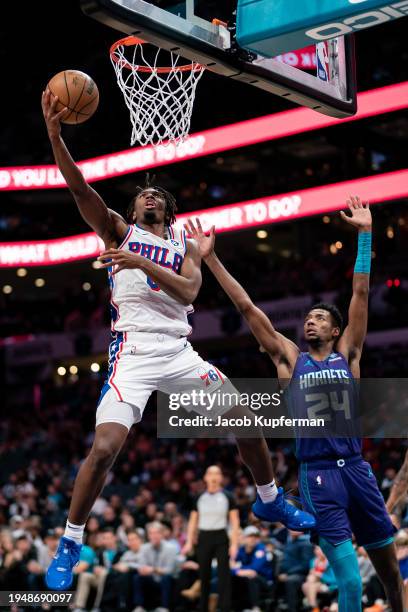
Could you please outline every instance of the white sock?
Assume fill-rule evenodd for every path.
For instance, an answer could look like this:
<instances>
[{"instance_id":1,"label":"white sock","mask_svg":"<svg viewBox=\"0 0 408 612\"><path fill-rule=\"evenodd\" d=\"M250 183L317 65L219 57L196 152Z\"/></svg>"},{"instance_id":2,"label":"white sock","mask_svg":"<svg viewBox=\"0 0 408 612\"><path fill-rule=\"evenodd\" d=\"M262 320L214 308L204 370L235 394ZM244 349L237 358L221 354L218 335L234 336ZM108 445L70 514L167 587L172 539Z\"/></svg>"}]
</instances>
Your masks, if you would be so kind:
<instances>
[{"instance_id":1,"label":"white sock","mask_svg":"<svg viewBox=\"0 0 408 612\"><path fill-rule=\"evenodd\" d=\"M70 523L67 519L64 537L68 538L72 540L77 544L82 544L85 524L81 525L77 525Z\"/></svg>"},{"instance_id":2,"label":"white sock","mask_svg":"<svg viewBox=\"0 0 408 612\"><path fill-rule=\"evenodd\" d=\"M278 490L274 480L270 483L265 485L256 485L257 490L262 502L266 503L273 502L276 498L278 494Z\"/></svg>"}]
</instances>

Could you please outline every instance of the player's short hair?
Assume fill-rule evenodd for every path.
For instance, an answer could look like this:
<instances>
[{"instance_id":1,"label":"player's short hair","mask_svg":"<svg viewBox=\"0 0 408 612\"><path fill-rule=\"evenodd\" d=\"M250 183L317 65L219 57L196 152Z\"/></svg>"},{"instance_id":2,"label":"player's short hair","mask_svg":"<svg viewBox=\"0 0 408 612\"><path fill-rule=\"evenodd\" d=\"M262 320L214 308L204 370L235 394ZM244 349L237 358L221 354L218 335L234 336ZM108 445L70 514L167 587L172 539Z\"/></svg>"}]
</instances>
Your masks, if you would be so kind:
<instances>
[{"instance_id":1,"label":"player's short hair","mask_svg":"<svg viewBox=\"0 0 408 612\"><path fill-rule=\"evenodd\" d=\"M153 188L159 192L163 197L165 201L165 225L171 225L175 223L176 219L177 206L175 197L172 194L162 187L155 184L155 175L151 176L147 172L144 186L136 186L136 192L129 205L127 211L127 221L132 224L133 220L134 206L137 197L147 188Z\"/></svg>"},{"instance_id":2,"label":"player's short hair","mask_svg":"<svg viewBox=\"0 0 408 612\"><path fill-rule=\"evenodd\" d=\"M321 309L325 310L329 312L336 326L340 329L341 334L343 330L343 318L339 310L335 305L323 302L320 302L315 304L310 308L308 312L310 312L315 309Z\"/></svg>"}]
</instances>

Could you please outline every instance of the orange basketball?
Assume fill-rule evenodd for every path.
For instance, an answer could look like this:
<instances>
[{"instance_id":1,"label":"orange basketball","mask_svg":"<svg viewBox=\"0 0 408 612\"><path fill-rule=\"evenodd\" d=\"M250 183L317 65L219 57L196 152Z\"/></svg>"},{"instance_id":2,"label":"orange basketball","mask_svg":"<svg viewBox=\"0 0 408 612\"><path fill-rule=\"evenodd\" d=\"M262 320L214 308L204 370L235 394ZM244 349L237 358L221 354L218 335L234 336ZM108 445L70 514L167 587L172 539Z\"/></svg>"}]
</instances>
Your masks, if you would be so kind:
<instances>
[{"instance_id":1,"label":"orange basketball","mask_svg":"<svg viewBox=\"0 0 408 612\"><path fill-rule=\"evenodd\" d=\"M47 85L53 95L58 97L57 112L65 107L69 108L66 114L61 120L62 122L68 124L78 124L82 123L92 116L98 107L99 99L99 91L93 79L83 72L75 70L65 70L53 76Z\"/></svg>"}]
</instances>

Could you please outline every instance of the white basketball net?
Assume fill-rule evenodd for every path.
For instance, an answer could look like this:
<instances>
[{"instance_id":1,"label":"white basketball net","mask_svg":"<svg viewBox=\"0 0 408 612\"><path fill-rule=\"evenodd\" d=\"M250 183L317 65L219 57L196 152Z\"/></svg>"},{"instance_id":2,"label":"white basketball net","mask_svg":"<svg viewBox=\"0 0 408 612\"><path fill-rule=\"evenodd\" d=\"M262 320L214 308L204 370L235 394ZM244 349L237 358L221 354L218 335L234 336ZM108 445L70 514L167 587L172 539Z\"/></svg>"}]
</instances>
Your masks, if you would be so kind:
<instances>
[{"instance_id":1,"label":"white basketball net","mask_svg":"<svg viewBox=\"0 0 408 612\"><path fill-rule=\"evenodd\" d=\"M166 141L177 143L183 140L189 132L196 88L205 68L197 63L185 65L177 54L159 48L149 57L153 58L148 62L144 48L145 43L133 37L127 37L114 44L111 49L111 58L119 86L124 96L125 102L130 112L130 118L132 126L131 146L138 142L143 146L150 144L156 145ZM167 68L161 68L159 62L164 61L169 64Z\"/></svg>"}]
</instances>

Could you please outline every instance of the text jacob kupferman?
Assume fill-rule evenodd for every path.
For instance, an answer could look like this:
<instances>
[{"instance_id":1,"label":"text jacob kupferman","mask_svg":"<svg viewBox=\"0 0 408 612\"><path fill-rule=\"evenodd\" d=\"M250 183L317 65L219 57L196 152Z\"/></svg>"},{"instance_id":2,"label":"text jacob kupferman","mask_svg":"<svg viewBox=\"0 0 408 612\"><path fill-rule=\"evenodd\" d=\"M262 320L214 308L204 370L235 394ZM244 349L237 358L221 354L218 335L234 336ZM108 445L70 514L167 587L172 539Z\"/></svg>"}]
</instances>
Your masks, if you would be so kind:
<instances>
[{"instance_id":1,"label":"text jacob kupferman","mask_svg":"<svg viewBox=\"0 0 408 612\"><path fill-rule=\"evenodd\" d=\"M178 415L173 415L169 417L169 425L172 427L226 427L230 428L235 427L252 427L256 426L276 428L279 427L325 427L325 422L324 418L312 419L289 418L283 415L278 418L272 418L259 415L255 415L251 418L247 416L241 417L233 417L219 416L216 418L198 415L193 417L182 417Z\"/></svg>"}]
</instances>

